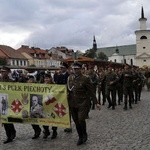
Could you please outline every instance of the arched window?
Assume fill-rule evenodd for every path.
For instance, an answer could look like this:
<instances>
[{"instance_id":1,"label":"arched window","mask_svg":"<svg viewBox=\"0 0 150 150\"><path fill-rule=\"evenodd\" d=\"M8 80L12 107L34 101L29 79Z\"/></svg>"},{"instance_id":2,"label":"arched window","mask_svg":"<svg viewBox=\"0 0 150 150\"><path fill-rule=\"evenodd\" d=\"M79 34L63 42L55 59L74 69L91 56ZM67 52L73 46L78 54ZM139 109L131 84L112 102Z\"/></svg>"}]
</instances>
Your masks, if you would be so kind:
<instances>
[{"instance_id":1,"label":"arched window","mask_svg":"<svg viewBox=\"0 0 150 150\"><path fill-rule=\"evenodd\" d=\"M141 39L147 39L147 37L145 36L141 36L140 40Z\"/></svg>"}]
</instances>

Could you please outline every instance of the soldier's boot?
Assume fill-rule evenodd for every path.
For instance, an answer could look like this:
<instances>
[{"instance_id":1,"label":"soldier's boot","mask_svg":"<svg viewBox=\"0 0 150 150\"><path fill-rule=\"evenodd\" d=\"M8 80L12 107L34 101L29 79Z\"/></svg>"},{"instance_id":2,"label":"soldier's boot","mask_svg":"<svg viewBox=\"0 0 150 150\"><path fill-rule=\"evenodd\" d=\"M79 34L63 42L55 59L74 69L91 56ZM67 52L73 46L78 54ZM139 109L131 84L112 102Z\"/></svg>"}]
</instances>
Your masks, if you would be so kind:
<instances>
[{"instance_id":1,"label":"soldier's boot","mask_svg":"<svg viewBox=\"0 0 150 150\"><path fill-rule=\"evenodd\" d=\"M129 108L132 109L132 104L130 103L132 103L129 99Z\"/></svg>"},{"instance_id":2,"label":"soldier's boot","mask_svg":"<svg viewBox=\"0 0 150 150\"><path fill-rule=\"evenodd\" d=\"M77 142L77 146L78 146L84 143L83 140L83 135L82 128L79 123L77 126L76 124L76 127L79 138Z\"/></svg>"},{"instance_id":3,"label":"soldier's boot","mask_svg":"<svg viewBox=\"0 0 150 150\"><path fill-rule=\"evenodd\" d=\"M131 103L134 104L135 100L136 99L132 98Z\"/></svg>"},{"instance_id":4,"label":"soldier's boot","mask_svg":"<svg viewBox=\"0 0 150 150\"><path fill-rule=\"evenodd\" d=\"M127 110L127 96L125 94L124 99L124 105L123 109L126 110Z\"/></svg>"},{"instance_id":5,"label":"soldier's boot","mask_svg":"<svg viewBox=\"0 0 150 150\"><path fill-rule=\"evenodd\" d=\"M50 135L49 126L43 126L44 130L43 132L44 136L43 134L43 139L48 139L46 138Z\"/></svg>"},{"instance_id":6,"label":"soldier's boot","mask_svg":"<svg viewBox=\"0 0 150 150\"><path fill-rule=\"evenodd\" d=\"M103 100L102 105L105 105L105 102Z\"/></svg>"},{"instance_id":7,"label":"soldier's boot","mask_svg":"<svg viewBox=\"0 0 150 150\"><path fill-rule=\"evenodd\" d=\"M113 107L112 106L112 104L109 104L107 108Z\"/></svg>"},{"instance_id":8,"label":"soldier's boot","mask_svg":"<svg viewBox=\"0 0 150 150\"><path fill-rule=\"evenodd\" d=\"M112 100L112 110L114 110L116 105L116 101L114 100Z\"/></svg>"},{"instance_id":9,"label":"soldier's boot","mask_svg":"<svg viewBox=\"0 0 150 150\"><path fill-rule=\"evenodd\" d=\"M103 101L102 105L105 105L106 100L104 98Z\"/></svg>"},{"instance_id":10,"label":"soldier's boot","mask_svg":"<svg viewBox=\"0 0 150 150\"><path fill-rule=\"evenodd\" d=\"M72 128L66 128L65 127L64 132L71 133L72 132Z\"/></svg>"},{"instance_id":11,"label":"soldier's boot","mask_svg":"<svg viewBox=\"0 0 150 150\"><path fill-rule=\"evenodd\" d=\"M107 108L110 108L112 105L112 100L111 102L110 98L107 98L109 104Z\"/></svg>"},{"instance_id":12,"label":"soldier's boot","mask_svg":"<svg viewBox=\"0 0 150 150\"><path fill-rule=\"evenodd\" d=\"M127 106L126 105L122 108L125 110L127 110Z\"/></svg>"},{"instance_id":13,"label":"soldier's boot","mask_svg":"<svg viewBox=\"0 0 150 150\"><path fill-rule=\"evenodd\" d=\"M13 141L11 138L8 138L2 143L5 144L9 143Z\"/></svg>"},{"instance_id":14,"label":"soldier's boot","mask_svg":"<svg viewBox=\"0 0 150 150\"><path fill-rule=\"evenodd\" d=\"M129 108L132 109L132 106L130 102L129 104Z\"/></svg>"},{"instance_id":15,"label":"soldier's boot","mask_svg":"<svg viewBox=\"0 0 150 150\"><path fill-rule=\"evenodd\" d=\"M51 138L52 139L56 139L57 137L57 131L53 131Z\"/></svg>"},{"instance_id":16,"label":"soldier's boot","mask_svg":"<svg viewBox=\"0 0 150 150\"><path fill-rule=\"evenodd\" d=\"M134 103L137 104L138 98L138 94L136 92Z\"/></svg>"},{"instance_id":17,"label":"soldier's boot","mask_svg":"<svg viewBox=\"0 0 150 150\"><path fill-rule=\"evenodd\" d=\"M88 137L86 130L86 122L84 121L82 121L81 125L83 136L83 142L85 143L87 141Z\"/></svg>"},{"instance_id":18,"label":"soldier's boot","mask_svg":"<svg viewBox=\"0 0 150 150\"><path fill-rule=\"evenodd\" d=\"M118 99L118 105L121 105L121 101L122 100Z\"/></svg>"},{"instance_id":19,"label":"soldier's boot","mask_svg":"<svg viewBox=\"0 0 150 150\"><path fill-rule=\"evenodd\" d=\"M52 139L56 139L57 137L57 127L52 127L53 132L51 138Z\"/></svg>"},{"instance_id":20,"label":"soldier's boot","mask_svg":"<svg viewBox=\"0 0 150 150\"><path fill-rule=\"evenodd\" d=\"M127 110L127 102L125 102L123 109L126 110Z\"/></svg>"},{"instance_id":21,"label":"soldier's boot","mask_svg":"<svg viewBox=\"0 0 150 150\"><path fill-rule=\"evenodd\" d=\"M35 132L34 137L33 135L32 139L36 139L39 138L39 137L41 133L41 129L39 128L40 129L36 129Z\"/></svg>"},{"instance_id":22,"label":"soldier's boot","mask_svg":"<svg viewBox=\"0 0 150 150\"><path fill-rule=\"evenodd\" d=\"M6 144L12 142L16 135L16 131L14 125L12 124L4 124L5 131L7 136L7 139L2 143Z\"/></svg>"},{"instance_id":23,"label":"soldier's boot","mask_svg":"<svg viewBox=\"0 0 150 150\"><path fill-rule=\"evenodd\" d=\"M115 106L112 106L112 110L115 110Z\"/></svg>"},{"instance_id":24,"label":"soldier's boot","mask_svg":"<svg viewBox=\"0 0 150 150\"><path fill-rule=\"evenodd\" d=\"M16 135L16 131L14 130L11 135L11 139L15 139Z\"/></svg>"}]
</instances>

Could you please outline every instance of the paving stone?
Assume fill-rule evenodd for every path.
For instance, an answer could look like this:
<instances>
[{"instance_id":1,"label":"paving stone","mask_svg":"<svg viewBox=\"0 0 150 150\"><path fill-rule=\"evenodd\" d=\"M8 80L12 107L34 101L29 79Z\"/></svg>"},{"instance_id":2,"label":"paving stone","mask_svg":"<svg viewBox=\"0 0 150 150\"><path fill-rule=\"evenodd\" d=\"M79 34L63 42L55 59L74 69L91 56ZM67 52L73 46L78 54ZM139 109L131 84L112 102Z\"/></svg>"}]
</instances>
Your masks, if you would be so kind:
<instances>
[{"instance_id":1,"label":"paving stone","mask_svg":"<svg viewBox=\"0 0 150 150\"><path fill-rule=\"evenodd\" d=\"M100 111L96 110L91 110L89 116L91 117L87 121L88 140L87 143L80 146L76 145L78 138L74 123L72 123L73 131L72 133L65 133L63 128L58 128L58 138L52 141L49 136L48 139L44 140L42 138L42 134L39 139L33 140L31 139L34 133L31 125L15 124L15 127L17 132L16 139L12 142L7 144L3 144L3 142L6 137L5 132L3 127L0 127L0 133L1 137L0 150L42 150L40 149L47 150L150 150L150 110L150 91L143 90L142 95L142 100L137 103L139 104L133 104L133 109L129 109L126 111L123 110L123 102L117 106L115 110L107 109L107 104L103 106Z\"/></svg>"}]
</instances>

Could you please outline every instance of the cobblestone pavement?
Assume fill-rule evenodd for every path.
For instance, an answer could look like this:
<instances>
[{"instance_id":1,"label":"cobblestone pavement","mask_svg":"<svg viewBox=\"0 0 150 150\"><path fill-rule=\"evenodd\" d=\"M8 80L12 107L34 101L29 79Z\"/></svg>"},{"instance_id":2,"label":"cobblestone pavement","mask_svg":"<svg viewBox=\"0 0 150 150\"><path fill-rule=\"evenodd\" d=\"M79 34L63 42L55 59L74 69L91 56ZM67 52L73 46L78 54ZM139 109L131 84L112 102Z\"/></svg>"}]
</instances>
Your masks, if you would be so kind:
<instances>
[{"instance_id":1,"label":"cobblestone pavement","mask_svg":"<svg viewBox=\"0 0 150 150\"><path fill-rule=\"evenodd\" d=\"M31 139L34 133L31 125L14 124L16 128L17 132L16 138L13 143L3 144L3 140L6 138L5 133L3 127L0 128L1 134L1 139L0 150L42 150L40 149L47 150L81 150L79 149L86 150L150 150L150 92L144 90L142 93L142 100L137 104L133 104L133 110L129 109L126 111L123 110L123 102L121 105L117 106L115 110L107 109L107 103L100 111L96 110L91 110L90 117L87 121L88 139L87 143L80 146L76 146L77 139L78 139L74 124L72 122L73 129L73 133L65 133L62 128L58 128L58 138L54 140L51 140L50 137L46 140L42 140L42 134L40 138L35 140Z\"/></svg>"}]
</instances>

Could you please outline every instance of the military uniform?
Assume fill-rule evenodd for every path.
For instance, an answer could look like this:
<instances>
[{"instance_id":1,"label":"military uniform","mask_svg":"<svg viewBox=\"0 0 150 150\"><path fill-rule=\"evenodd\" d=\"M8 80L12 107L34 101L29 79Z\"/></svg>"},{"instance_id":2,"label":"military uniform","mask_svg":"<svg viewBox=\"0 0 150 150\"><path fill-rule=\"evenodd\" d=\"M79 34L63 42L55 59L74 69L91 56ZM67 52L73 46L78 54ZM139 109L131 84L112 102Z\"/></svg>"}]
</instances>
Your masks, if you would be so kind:
<instances>
[{"instance_id":1,"label":"military uniform","mask_svg":"<svg viewBox=\"0 0 150 150\"><path fill-rule=\"evenodd\" d=\"M124 72L123 73L123 86L124 100L124 110L128 109L127 108L127 105L129 101L129 106L130 110L132 107L131 103L132 105L132 101L133 87L133 75L131 70L130 69L129 67L127 70L126 68Z\"/></svg>"},{"instance_id":2,"label":"military uniform","mask_svg":"<svg viewBox=\"0 0 150 150\"><path fill-rule=\"evenodd\" d=\"M117 72L117 76L118 80L116 86L116 91L118 98L118 105L120 105L123 100L123 76L122 72Z\"/></svg>"},{"instance_id":3,"label":"military uniform","mask_svg":"<svg viewBox=\"0 0 150 150\"><path fill-rule=\"evenodd\" d=\"M139 98L138 96L138 101L142 100L141 99L141 95L142 89L144 85L144 82L145 78L141 71L139 69L139 72L138 72L140 80L139 79L138 89L139 95L138 93Z\"/></svg>"},{"instance_id":4,"label":"military uniform","mask_svg":"<svg viewBox=\"0 0 150 150\"><path fill-rule=\"evenodd\" d=\"M78 69L74 71L76 72L79 71L80 73L72 75L71 80L72 78L71 84L72 82L71 87L69 91L69 100L71 112L73 120L75 123L77 131L79 138L77 145L80 145L87 141L86 123L85 119L87 119L89 111L90 111L90 98L92 98L93 99L95 104L97 104L97 100L92 88L92 84L89 78L85 76L80 72L81 66L81 64L77 62L76 61L73 65L73 69Z\"/></svg>"},{"instance_id":5,"label":"military uniform","mask_svg":"<svg viewBox=\"0 0 150 150\"><path fill-rule=\"evenodd\" d=\"M148 70L146 70L144 75L146 79L145 82L148 92L150 89L150 70L146 69Z\"/></svg>"},{"instance_id":6,"label":"military uniform","mask_svg":"<svg viewBox=\"0 0 150 150\"><path fill-rule=\"evenodd\" d=\"M136 105L139 100L140 102L141 92L142 90L144 77L140 71L136 69L133 73L133 88L135 95L135 103Z\"/></svg>"},{"instance_id":7,"label":"military uniform","mask_svg":"<svg viewBox=\"0 0 150 150\"><path fill-rule=\"evenodd\" d=\"M102 73L99 73L98 88L98 102L101 103L101 93L102 95L102 105L104 105L106 101L105 87L106 83L105 85L106 81L105 83L105 72L100 72Z\"/></svg>"},{"instance_id":8,"label":"military uniform","mask_svg":"<svg viewBox=\"0 0 150 150\"><path fill-rule=\"evenodd\" d=\"M106 74L106 97L108 101L109 105L108 107L109 109L112 105L112 109L115 109L116 99L116 89L117 77L115 73L115 72L112 71L110 67L109 70Z\"/></svg>"},{"instance_id":9,"label":"military uniform","mask_svg":"<svg viewBox=\"0 0 150 150\"><path fill-rule=\"evenodd\" d=\"M98 77L96 73L95 74L94 70L90 70L89 77L93 86L93 88L92 88L95 95L96 95L97 88L98 82ZM92 98L91 100L91 109L95 109L95 104Z\"/></svg>"}]
</instances>

